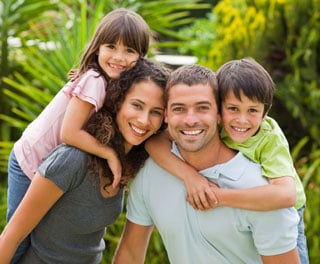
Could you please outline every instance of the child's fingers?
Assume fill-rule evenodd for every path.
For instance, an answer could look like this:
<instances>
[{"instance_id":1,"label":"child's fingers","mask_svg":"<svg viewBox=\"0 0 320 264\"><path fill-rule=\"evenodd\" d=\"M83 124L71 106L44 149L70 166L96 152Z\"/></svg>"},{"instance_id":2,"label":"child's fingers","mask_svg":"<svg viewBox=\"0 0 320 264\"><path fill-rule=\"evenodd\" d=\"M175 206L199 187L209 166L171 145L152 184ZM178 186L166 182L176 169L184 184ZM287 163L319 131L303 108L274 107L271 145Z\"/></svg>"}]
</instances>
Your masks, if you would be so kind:
<instances>
[{"instance_id":1,"label":"child's fingers","mask_svg":"<svg viewBox=\"0 0 320 264\"><path fill-rule=\"evenodd\" d=\"M112 185L113 188L115 188L119 185L121 178L121 174L116 174L118 175L114 174L114 179Z\"/></svg>"}]
</instances>

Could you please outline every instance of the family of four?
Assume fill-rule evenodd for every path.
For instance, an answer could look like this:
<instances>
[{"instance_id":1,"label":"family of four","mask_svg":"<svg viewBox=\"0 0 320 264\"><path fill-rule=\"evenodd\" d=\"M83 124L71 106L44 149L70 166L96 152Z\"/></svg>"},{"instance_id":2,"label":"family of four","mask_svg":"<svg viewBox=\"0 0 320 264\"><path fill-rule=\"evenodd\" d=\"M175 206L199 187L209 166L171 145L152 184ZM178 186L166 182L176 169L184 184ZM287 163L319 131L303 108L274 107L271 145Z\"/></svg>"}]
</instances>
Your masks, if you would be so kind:
<instances>
[{"instance_id":1,"label":"family of four","mask_svg":"<svg viewBox=\"0 0 320 264\"><path fill-rule=\"evenodd\" d=\"M272 103L274 85L270 76L260 64L248 58L228 62L219 69L216 76L209 68L198 65L183 66L172 72L162 65L144 58L148 52L150 32L143 18L136 13L125 9L117 9L106 15L99 25L82 58L79 69L70 71L70 80L37 118L29 125L15 145L9 159L8 222L0 237L0 263L78 263L89 264L100 263L105 246L103 238L107 226L115 222L123 209L124 187L130 179L130 187L127 206L127 220L114 259L114 263L144 263L149 240L154 226L159 230L171 263L308 263L303 221L305 197L302 185L294 169L286 139L275 121L267 116Z\"/></svg>"}]
</instances>

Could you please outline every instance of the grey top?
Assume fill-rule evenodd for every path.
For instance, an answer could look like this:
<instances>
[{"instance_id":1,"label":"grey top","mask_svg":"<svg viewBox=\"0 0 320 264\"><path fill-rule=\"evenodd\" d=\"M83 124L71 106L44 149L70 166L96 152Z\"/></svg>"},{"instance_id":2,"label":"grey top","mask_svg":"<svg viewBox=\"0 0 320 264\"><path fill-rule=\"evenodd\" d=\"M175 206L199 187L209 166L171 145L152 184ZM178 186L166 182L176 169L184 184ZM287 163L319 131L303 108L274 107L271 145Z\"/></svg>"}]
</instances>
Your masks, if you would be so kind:
<instances>
[{"instance_id":1,"label":"grey top","mask_svg":"<svg viewBox=\"0 0 320 264\"><path fill-rule=\"evenodd\" d=\"M76 148L64 145L60 145L52 151L39 168L38 170L40 174L49 179L62 189L65 193L56 203L31 233L31 245L21 263L35 264L39 263L88 264L100 263L105 245L103 238L107 226L116 221L122 211L124 193L122 188L115 197L105 198L101 195L98 178L95 181L93 176L88 174L86 153Z\"/></svg>"}]
</instances>

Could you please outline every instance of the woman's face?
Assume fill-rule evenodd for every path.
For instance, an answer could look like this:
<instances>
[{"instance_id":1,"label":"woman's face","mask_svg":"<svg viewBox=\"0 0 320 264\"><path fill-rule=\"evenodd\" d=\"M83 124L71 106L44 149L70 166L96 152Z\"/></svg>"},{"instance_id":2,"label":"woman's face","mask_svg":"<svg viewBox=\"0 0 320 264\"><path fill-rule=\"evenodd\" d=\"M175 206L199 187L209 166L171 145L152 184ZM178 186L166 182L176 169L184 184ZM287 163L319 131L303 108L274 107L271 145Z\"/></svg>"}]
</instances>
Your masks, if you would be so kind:
<instances>
[{"instance_id":1,"label":"woman's face","mask_svg":"<svg viewBox=\"0 0 320 264\"><path fill-rule=\"evenodd\" d=\"M133 84L129 91L128 91L122 104L117 114L116 121L118 125L119 129L125 140L125 150L127 154L133 146L140 144L156 132L161 127L164 116L164 108L163 89L157 85L152 81L144 81Z\"/></svg>"}]
</instances>

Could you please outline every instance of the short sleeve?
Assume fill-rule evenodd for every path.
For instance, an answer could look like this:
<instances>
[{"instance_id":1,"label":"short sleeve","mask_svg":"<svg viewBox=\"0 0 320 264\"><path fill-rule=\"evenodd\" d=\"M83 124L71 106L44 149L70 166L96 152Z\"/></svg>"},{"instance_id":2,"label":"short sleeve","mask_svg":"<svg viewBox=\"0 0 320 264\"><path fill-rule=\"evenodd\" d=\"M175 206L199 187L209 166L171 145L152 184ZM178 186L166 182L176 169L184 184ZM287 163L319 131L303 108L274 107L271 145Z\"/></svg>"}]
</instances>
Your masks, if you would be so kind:
<instances>
[{"instance_id":1,"label":"short sleeve","mask_svg":"<svg viewBox=\"0 0 320 264\"><path fill-rule=\"evenodd\" d=\"M147 169L147 165L144 166L146 167L143 167L132 181L130 187L127 203L127 213L126 215L127 219L136 224L145 226L149 226L154 224L150 216L149 211L145 202L148 199L144 199L145 194L146 195L143 182L146 177L144 177Z\"/></svg>"},{"instance_id":2,"label":"short sleeve","mask_svg":"<svg viewBox=\"0 0 320 264\"><path fill-rule=\"evenodd\" d=\"M253 211L249 212L249 220L251 224L251 229L254 241L255 244L260 255L264 255L267 256L280 254L291 250L295 248L297 244L298 229L297 226L299 221L299 217L297 211L293 208L286 208L282 209L262 212L257 212Z\"/></svg>"},{"instance_id":3,"label":"short sleeve","mask_svg":"<svg viewBox=\"0 0 320 264\"><path fill-rule=\"evenodd\" d=\"M76 96L82 100L87 102L91 104L95 107L95 111L98 111L103 105L106 94L106 89L107 83L103 76L99 76L99 74L93 70L89 70L76 80L72 82L68 82L63 89L63 92L69 97Z\"/></svg>"},{"instance_id":4,"label":"short sleeve","mask_svg":"<svg viewBox=\"0 0 320 264\"><path fill-rule=\"evenodd\" d=\"M62 144L54 149L45 159L41 165L39 166L38 171L42 176L49 179L65 192L74 188L80 185L86 175L87 170L86 167L86 154L80 150L76 148Z\"/></svg>"}]
</instances>

